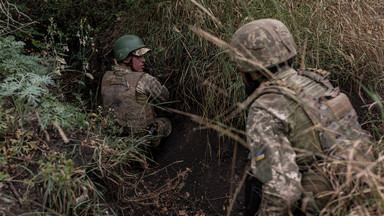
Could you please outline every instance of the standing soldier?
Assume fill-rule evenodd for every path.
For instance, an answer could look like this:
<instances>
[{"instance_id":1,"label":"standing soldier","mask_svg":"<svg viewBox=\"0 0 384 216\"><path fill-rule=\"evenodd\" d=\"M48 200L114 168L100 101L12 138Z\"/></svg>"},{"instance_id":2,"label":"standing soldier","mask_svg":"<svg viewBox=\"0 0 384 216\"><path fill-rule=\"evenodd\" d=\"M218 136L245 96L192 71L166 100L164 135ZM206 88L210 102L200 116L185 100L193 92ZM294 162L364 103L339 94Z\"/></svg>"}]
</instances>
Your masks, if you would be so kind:
<instances>
[{"instance_id":1,"label":"standing soldier","mask_svg":"<svg viewBox=\"0 0 384 216\"><path fill-rule=\"evenodd\" d=\"M145 47L141 39L134 35L124 35L115 41L113 48L115 59L114 58L115 65L112 66L112 70L105 73L102 81L101 90L103 105L113 109L117 121L123 128L125 133L146 134L154 135L151 139L151 143L155 146L160 145L160 138L169 136L171 132L171 124L168 118L157 118L155 114L154 109L151 103L157 103L166 102L169 98L169 93L166 87L162 85L156 78L144 71L145 55L151 50Z\"/></svg>"},{"instance_id":2,"label":"standing soldier","mask_svg":"<svg viewBox=\"0 0 384 216\"><path fill-rule=\"evenodd\" d=\"M356 113L346 95L340 92L338 88L334 88L326 78L327 72L316 69L304 71L297 71L291 67L293 59L297 54L292 35L282 22L272 19L261 19L246 24L238 29L234 34L231 41L231 60L237 65L237 71L241 73L247 92L253 99L249 108L246 126L247 141L251 154L251 165L252 173L250 177L255 184L245 188L248 195L246 199L247 215L258 215L263 216L276 215L295 215L295 210L300 209L309 215L317 215L329 200L330 196L318 196L327 191L333 191L331 184L315 167L316 163L323 161L321 155L337 155L343 158L348 150L353 148L353 142L366 136L358 122Z\"/></svg>"}]
</instances>

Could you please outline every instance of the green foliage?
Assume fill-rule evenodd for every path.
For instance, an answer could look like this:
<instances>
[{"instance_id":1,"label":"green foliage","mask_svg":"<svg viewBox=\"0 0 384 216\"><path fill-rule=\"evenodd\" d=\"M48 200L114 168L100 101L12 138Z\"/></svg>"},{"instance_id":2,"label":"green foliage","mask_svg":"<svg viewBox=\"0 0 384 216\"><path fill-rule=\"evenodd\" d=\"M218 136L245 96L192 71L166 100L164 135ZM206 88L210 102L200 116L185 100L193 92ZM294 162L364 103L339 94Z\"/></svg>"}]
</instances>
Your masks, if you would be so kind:
<instances>
[{"instance_id":1,"label":"green foliage","mask_svg":"<svg viewBox=\"0 0 384 216\"><path fill-rule=\"evenodd\" d=\"M136 178L135 174L130 173L129 169L136 164L140 167L146 167L149 159L146 155L146 148L149 144L148 138L147 136L141 137L131 135L131 136L120 137L112 136L106 137L105 141L95 149L93 157L96 164L95 165L94 173L103 179L108 178L106 177L116 180L110 183L116 184L116 182L122 182L125 180L131 180ZM115 185L115 187L119 187L119 185ZM113 187L111 184L109 187Z\"/></svg>"},{"instance_id":2,"label":"green foliage","mask_svg":"<svg viewBox=\"0 0 384 216\"><path fill-rule=\"evenodd\" d=\"M8 109L3 106L4 105L4 101L0 98L0 106L2 107L0 110L0 137L5 137L8 131L12 128L14 117L12 114L14 111L12 108Z\"/></svg>"},{"instance_id":3,"label":"green foliage","mask_svg":"<svg viewBox=\"0 0 384 216\"><path fill-rule=\"evenodd\" d=\"M44 160L39 160L40 171L33 178L29 185L30 187L37 186L43 188L44 206L47 206L47 211L59 212L59 213L67 215L92 215L99 214L101 211L98 205L100 199L102 199L101 195L90 180L85 174L85 170L74 167L74 163L71 159L67 159L63 154L50 154L48 161ZM24 195L25 199L29 195L30 189Z\"/></svg>"},{"instance_id":4,"label":"green foliage","mask_svg":"<svg viewBox=\"0 0 384 216\"><path fill-rule=\"evenodd\" d=\"M5 169L5 168L7 165L8 164L7 161L6 155L2 154L0 156L0 170ZM4 177L5 179L8 175L3 173L3 172L0 171L0 181L4 180Z\"/></svg>"},{"instance_id":5,"label":"green foliage","mask_svg":"<svg viewBox=\"0 0 384 216\"><path fill-rule=\"evenodd\" d=\"M7 97L9 96L13 98L16 105L20 107L27 108L27 106L36 107L40 101L44 93L46 93L46 89L44 87L48 85L52 85L53 83L52 79L48 76L43 76L31 73L16 73L18 74L11 75L6 78L0 86L0 91L1 91L0 95Z\"/></svg>"},{"instance_id":6,"label":"green foliage","mask_svg":"<svg viewBox=\"0 0 384 216\"><path fill-rule=\"evenodd\" d=\"M57 25L54 20L52 16L49 20L50 21L50 25L48 26L47 33L45 37L46 47L45 45L46 50L48 50L52 52L56 55L63 55L63 54L68 48L66 42L67 44L67 39L63 32L61 30Z\"/></svg>"},{"instance_id":7,"label":"green foliage","mask_svg":"<svg viewBox=\"0 0 384 216\"><path fill-rule=\"evenodd\" d=\"M90 113L87 118L87 121L89 125L89 131L88 129L89 136L96 135L101 135L107 137L118 136L123 132L123 128L115 121L114 114L111 110L105 110L100 106L96 109L95 113Z\"/></svg>"},{"instance_id":8,"label":"green foliage","mask_svg":"<svg viewBox=\"0 0 384 216\"><path fill-rule=\"evenodd\" d=\"M36 56L16 55L18 54L11 56L9 56L9 58L3 60L0 65L0 69L5 75L22 74L28 74L30 73L38 75L45 75L48 73L48 69L46 63L42 62L40 58Z\"/></svg>"},{"instance_id":9,"label":"green foliage","mask_svg":"<svg viewBox=\"0 0 384 216\"><path fill-rule=\"evenodd\" d=\"M124 9L129 7L137 1L128 1L114 0L108 1L80 0L46 0L43 4L41 0L32 0L28 1L20 0L14 0L13 3L18 6L21 11L26 14L32 19L40 23L40 26L28 28L28 33L32 34L32 38L28 35L21 35L19 36L27 41L31 40L31 45L37 44L35 38L44 39L47 46L43 50L49 49L54 52L54 55L66 55L70 57L66 60L74 67L81 70L85 56L83 52L89 53L92 47L84 43L91 41L92 34L101 35L113 21L117 19ZM35 49L41 51L39 44ZM42 34L44 38L40 38Z\"/></svg>"},{"instance_id":10,"label":"green foliage","mask_svg":"<svg viewBox=\"0 0 384 216\"><path fill-rule=\"evenodd\" d=\"M41 171L40 172L41 177L45 180L50 178L54 182L55 182L60 185L71 179L72 175L74 175L75 168L74 165L73 161L71 159L67 160L59 155L58 155L61 160L62 161L57 161L56 157L58 157L56 155L52 154L50 159L49 162L44 161L40 160L39 162Z\"/></svg>"},{"instance_id":11,"label":"green foliage","mask_svg":"<svg viewBox=\"0 0 384 216\"><path fill-rule=\"evenodd\" d=\"M172 99L180 102L172 105L183 110L200 114L221 127L242 134L232 127L243 128L245 116L241 115L230 127L225 120L225 115L246 97L241 79L230 62L227 49L218 47L191 30L193 25L227 42L238 27L254 19L267 18L276 18L287 24L295 39L299 53L294 66L316 67L334 72L332 81L350 84L352 79L359 79L369 86L372 77L382 78L383 53L379 35L381 27L371 29L374 20L369 14L376 6L365 1L283 1L279 0L211 1L184 1L114 0L108 1L80 0L47 0L42 4L42 0L13 0L20 10L40 25L32 25L14 34L21 42L12 37L0 37L0 71L3 81L0 85L2 104L0 111L0 136L6 136L10 149L3 141L0 147L6 148L8 154L20 157L37 149L34 135L31 131L14 129L27 112L36 107L44 128L48 128L53 120L66 129L77 127L87 129L88 142L94 149L94 163L88 166L104 180L112 179L113 185L120 180L135 177L127 170L136 163L146 166L146 139L135 137L118 137L122 129L113 120L113 116L98 109L87 116L88 123L84 121L85 102L80 98L89 98L79 91L88 86L85 78L101 74L108 65L94 66L89 63L98 52L106 58L114 39L126 33L139 35L153 51L147 63L158 71L158 77L170 90ZM97 191L84 173L74 166L73 162L62 155L51 155L40 162L41 170L33 180L44 189L45 205L63 214L86 214L92 209L90 215L99 215L99 195L76 203L76 199L86 191ZM47 64L47 60L37 56L27 56L27 52L55 56L57 65L53 66ZM65 98L61 92L66 86L71 99L75 99L81 109L62 102ZM48 87L54 87L53 74L66 76L51 94L47 94ZM378 113L382 113L382 102L376 93L369 92L370 99L378 104ZM374 127L377 132L377 137L381 137L383 127ZM8 163L6 154L0 156L0 163ZM89 94L97 96L97 89L91 89ZM105 60L98 58L94 61L99 63ZM381 85L374 89L382 90ZM380 125L384 121L377 119ZM58 90L61 95L54 95ZM50 68L55 68L54 74ZM362 16L361 11L367 12ZM75 72L74 76L68 72Z\"/></svg>"},{"instance_id":12,"label":"green foliage","mask_svg":"<svg viewBox=\"0 0 384 216\"><path fill-rule=\"evenodd\" d=\"M20 130L18 129L15 133L15 137L13 138L9 138L9 141L11 145L7 152L9 154L18 157L22 157L25 155L29 154L32 150L36 150L37 148L36 141L32 131L24 130Z\"/></svg>"},{"instance_id":13,"label":"green foliage","mask_svg":"<svg viewBox=\"0 0 384 216\"><path fill-rule=\"evenodd\" d=\"M3 52L0 52L0 62L2 62L6 60L11 59L16 56L20 55L23 47L24 47L25 44L24 43L19 41L17 42L15 41L15 37L11 36L7 37L0 37L0 50Z\"/></svg>"},{"instance_id":14,"label":"green foliage","mask_svg":"<svg viewBox=\"0 0 384 216\"><path fill-rule=\"evenodd\" d=\"M56 98L51 95L46 95L47 91L47 86L54 85L54 83L51 75L47 75L48 71L48 65L42 63L42 59L37 56L26 56L21 54L20 55L23 43L16 42L13 37L9 37L5 38L0 38L0 46L6 47L12 55L3 56L2 60L0 63L0 69L6 77L0 85L0 96L12 98L15 106L22 116L24 111L30 111L39 106L42 124L46 128L54 121L61 125L65 130L77 126L82 127L86 127L85 114L82 114L80 110L69 105L59 102ZM16 47L13 49L10 47Z\"/></svg>"},{"instance_id":15,"label":"green foliage","mask_svg":"<svg viewBox=\"0 0 384 216\"><path fill-rule=\"evenodd\" d=\"M41 122L46 129L54 121L58 123L64 130L69 129L74 127L78 127L83 129L87 129L88 124L85 120L86 115L78 108L68 105L69 104L59 102L56 98L51 95L48 95L44 98L43 98L38 111L41 116Z\"/></svg>"},{"instance_id":16,"label":"green foliage","mask_svg":"<svg viewBox=\"0 0 384 216\"><path fill-rule=\"evenodd\" d=\"M115 125L114 119L101 115L93 115L89 122L86 121L85 103L81 99L79 88L73 84L81 83L80 87L85 87L85 76L92 78L88 59L94 50L94 41L92 37L96 28L100 30L100 26L92 27L95 22L95 16L105 19L112 19L116 16L105 16L105 10L94 8L100 12L84 16L80 13L75 13L71 20L66 19L70 17L67 12L79 8L78 1L47 1L44 5L39 1L15 1L20 10L37 20L41 21L39 26L25 27L27 34L21 31L14 34L20 41L16 41L15 36L0 37L0 77L2 81L0 85L0 101L2 106L0 110L0 136L5 137L5 141L0 144L1 150L5 152L0 157L0 180L8 176L1 171L10 167L15 167L15 160L19 167L24 167L28 171L23 180L29 186L23 200L28 204L36 204L42 208L40 212L30 214L93 215L110 215L107 211L112 212L102 205L103 194L99 190L102 186L95 187L86 170L94 170L94 166L113 176L132 177L126 170L133 162L145 163L147 159L145 155L145 141L133 138L115 138L121 128ZM47 130L55 122L65 130L76 128L87 130L90 136L112 136L108 142L111 146L100 145L94 146L95 154L100 154L100 163L87 163L78 168L74 162L78 153L82 153L76 139L72 140L74 147L72 154L59 153L52 150L50 145L57 140L51 141L48 137L54 137L51 130ZM70 87L71 99L75 99L80 105L82 109L63 102L62 86L56 86L56 82ZM96 4L105 7L110 6L114 1L107 2L82 1L89 6ZM30 196L35 196L36 191L41 194L44 199L42 203L34 203L35 199L28 203ZM60 80L61 75L68 71L78 73L74 76L69 75L67 79ZM29 165L34 164L39 158L39 170L34 174L36 167L30 169ZM36 137L43 137L43 129L45 133L45 140ZM124 2L119 1L119 7L122 7ZM68 70L68 64L73 68ZM109 26L108 22L102 25ZM42 130L37 130L40 125ZM127 174L122 176L120 172ZM93 127L90 131L89 125Z\"/></svg>"},{"instance_id":17,"label":"green foliage","mask_svg":"<svg viewBox=\"0 0 384 216\"><path fill-rule=\"evenodd\" d=\"M5 48L9 51L8 55L1 56L0 66L0 70L6 77L0 85L0 96L13 98L15 106L20 110L24 110L32 107L36 107L40 101L40 99L46 91L46 86L54 84L53 81L49 75L43 75L48 73L47 66L42 65L39 58L36 56L26 56L21 54L23 43L16 42L13 37L8 37L4 38L0 37L0 46Z\"/></svg>"}]
</instances>

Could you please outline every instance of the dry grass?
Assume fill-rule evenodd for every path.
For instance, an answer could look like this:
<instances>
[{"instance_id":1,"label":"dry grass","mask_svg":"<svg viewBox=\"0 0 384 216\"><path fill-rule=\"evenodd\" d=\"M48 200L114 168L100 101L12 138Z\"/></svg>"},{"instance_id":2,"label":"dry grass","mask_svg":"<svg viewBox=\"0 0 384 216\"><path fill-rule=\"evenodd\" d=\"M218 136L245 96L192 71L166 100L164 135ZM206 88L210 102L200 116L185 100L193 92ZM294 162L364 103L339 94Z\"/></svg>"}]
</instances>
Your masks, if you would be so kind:
<instances>
[{"instance_id":1,"label":"dry grass","mask_svg":"<svg viewBox=\"0 0 384 216\"><path fill-rule=\"evenodd\" d=\"M245 97L242 84L229 61L227 49L221 41L228 42L236 29L251 20L263 18L276 18L287 24L295 39L299 53L295 63L296 67L305 68L320 68L331 72L332 81L350 95L357 95L370 109L358 107L362 119L372 125L370 129L376 140L371 150L377 157L376 161L362 165L350 160L335 158L331 158L320 167L331 178L333 186L337 191L334 195L334 200L322 215L381 215L384 211L382 190L384 185L383 179L382 140L383 117L378 105L382 104L384 69L384 2L380 0L361 1L341 0L321 0L317 1L297 0L225 1L180 0L157 3L156 15L146 16L147 11L138 11L135 17L128 15L115 27L121 36L123 29L128 29L130 33L145 36L144 40L153 50L152 61L171 91L173 98L180 102L173 106L184 111L197 113L208 123L224 121L225 114L234 109L234 104L239 104ZM241 129L245 123L242 115L235 115L239 120L234 126ZM205 40L211 36L220 40ZM222 132L228 130L229 126L218 130ZM364 116L365 112L370 117L374 116L375 120ZM200 33L195 29L203 29ZM124 22L129 27L124 28ZM203 31L210 34L203 35ZM371 90L367 92L364 87ZM345 173L339 172L346 169Z\"/></svg>"},{"instance_id":2,"label":"dry grass","mask_svg":"<svg viewBox=\"0 0 384 216\"><path fill-rule=\"evenodd\" d=\"M344 149L344 153L349 157L331 156L327 156L327 160L317 168L328 177L335 191L330 192L331 198L326 208L322 210L322 215L382 215L384 211L382 204L384 203L384 198L383 194L384 190L384 182L382 174L383 170L383 157L381 152L376 159L370 160L366 160L368 158L376 153L371 149L364 155L360 154L353 148ZM357 141L353 147L357 147L359 144Z\"/></svg>"},{"instance_id":3,"label":"dry grass","mask_svg":"<svg viewBox=\"0 0 384 216\"><path fill-rule=\"evenodd\" d=\"M336 71L339 70L343 71L337 78L343 80L354 79L362 82L357 82L358 86L354 86L361 90L361 84L372 84L373 78L377 80L382 78L381 74L384 64L384 50L382 49L384 46L384 16L383 12L384 4L379 1L371 1L367 2L361 1L327 1L327 3L321 1L314 8L324 8L321 11L315 10L313 15L324 22L318 22L313 26L307 26L314 32L317 38L321 38L325 33L327 37L322 41L317 41L318 44L323 42L324 48L328 51L324 52L331 58L335 57L340 59L340 65L328 65L329 69ZM320 60L318 57L319 53L319 49L308 51L308 57ZM319 67L325 63L315 61L315 66ZM350 76L345 77L346 73Z\"/></svg>"},{"instance_id":4,"label":"dry grass","mask_svg":"<svg viewBox=\"0 0 384 216\"><path fill-rule=\"evenodd\" d=\"M301 68L312 67L325 69L333 72L332 76L334 83L339 84L350 92L356 92L364 103L372 103L371 95L378 95L378 100L375 104L382 102L380 95L384 94L382 85L384 64L384 1L371 1L367 2L359 1L287 1L281 3L288 11L284 14L275 15L274 18L278 18L290 26L297 42L298 48L301 55L297 63ZM329 177L335 191L331 193L332 199L326 208L322 211L321 215L382 215L384 211L384 186L382 146L381 140L370 144L371 147L366 155L376 155L376 160L368 161L365 156L358 153L353 148L345 150L345 157L321 155L328 160L317 168ZM199 36L208 40L219 47L227 49L227 44L213 35L221 35L211 29L197 28L195 27L191 29ZM363 86L373 86L371 93L363 90ZM381 119L374 127L381 128ZM382 118L380 111L373 114ZM211 14L207 12L211 18L216 13ZM250 1L244 5L251 5ZM235 7L236 10L242 10Z\"/></svg>"}]
</instances>

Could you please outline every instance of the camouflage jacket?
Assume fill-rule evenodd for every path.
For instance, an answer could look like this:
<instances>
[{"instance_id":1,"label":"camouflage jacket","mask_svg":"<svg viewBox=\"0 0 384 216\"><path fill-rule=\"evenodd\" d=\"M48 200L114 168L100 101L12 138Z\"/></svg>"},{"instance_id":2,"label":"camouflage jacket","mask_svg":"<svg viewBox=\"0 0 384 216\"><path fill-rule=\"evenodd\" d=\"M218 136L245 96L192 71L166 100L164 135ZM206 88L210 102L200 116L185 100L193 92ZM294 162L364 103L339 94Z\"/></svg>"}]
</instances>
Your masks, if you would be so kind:
<instances>
[{"instance_id":1,"label":"camouflage jacket","mask_svg":"<svg viewBox=\"0 0 384 216\"><path fill-rule=\"evenodd\" d=\"M318 137L313 130L313 123L301 106L292 100L281 94L276 94L270 93L259 96L250 106L246 125L247 139L252 156L251 163L252 172L263 184L263 196L261 205L259 215L281 215L282 212L286 214L289 210L301 196L300 184L302 175L299 170L303 169L315 159L315 153L321 151ZM321 94L326 90L320 85L307 77L301 76L293 69L276 73L278 78L288 83L299 84L303 91L315 97L317 96L312 93ZM299 152L295 151L296 148L304 150Z\"/></svg>"}]
</instances>

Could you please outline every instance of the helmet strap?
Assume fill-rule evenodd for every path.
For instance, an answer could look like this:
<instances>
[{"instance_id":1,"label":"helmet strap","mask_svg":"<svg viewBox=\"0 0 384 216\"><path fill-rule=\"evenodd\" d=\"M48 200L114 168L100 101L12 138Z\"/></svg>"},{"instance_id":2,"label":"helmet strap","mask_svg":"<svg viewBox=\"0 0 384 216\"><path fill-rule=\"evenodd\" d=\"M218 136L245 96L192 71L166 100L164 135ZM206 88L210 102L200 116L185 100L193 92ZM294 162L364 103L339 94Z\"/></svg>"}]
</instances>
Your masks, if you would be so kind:
<instances>
[{"instance_id":1,"label":"helmet strap","mask_svg":"<svg viewBox=\"0 0 384 216\"><path fill-rule=\"evenodd\" d=\"M292 58L288 60L277 65L278 66L268 68L270 72L272 72L274 74L280 71L285 67L287 66L290 67L292 66L293 60L295 58Z\"/></svg>"},{"instance_id":2,"label":"helmet strap","mask_svg":"<svg viewBox=\"0 0 384 216\"><path fill-rule=\"evenodd\" d=\"M130 55L128 56L131 56L131 58L129 62L127 63L124 62L125 65L131 68L131 72L132 70L134 73L135 70L133 66L132 58L134 56Z\"/></svg>"}]
</instances>

